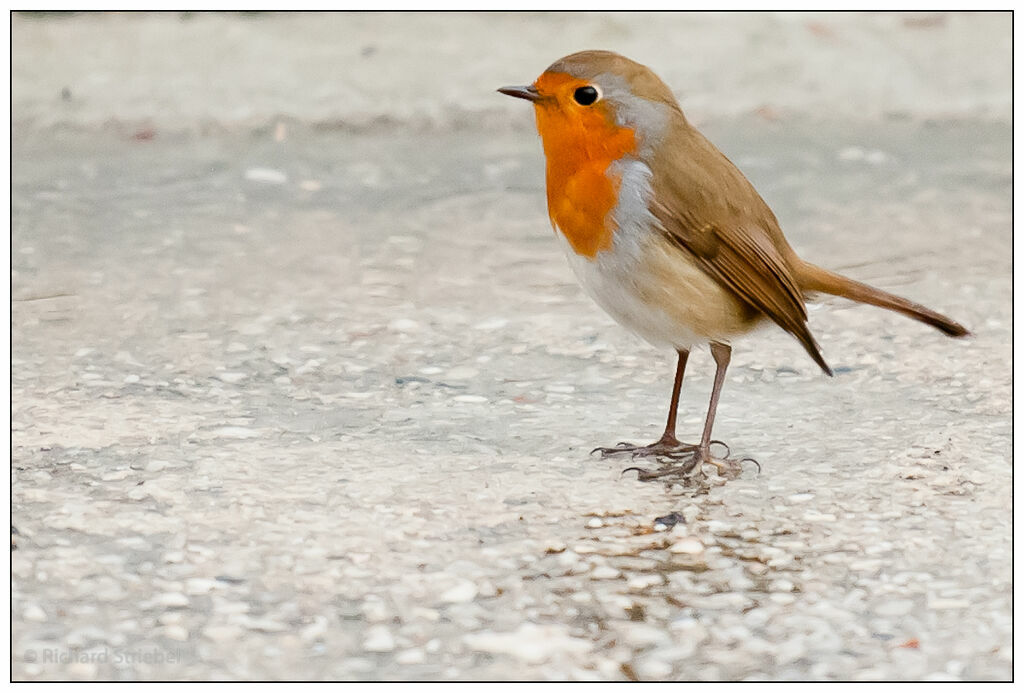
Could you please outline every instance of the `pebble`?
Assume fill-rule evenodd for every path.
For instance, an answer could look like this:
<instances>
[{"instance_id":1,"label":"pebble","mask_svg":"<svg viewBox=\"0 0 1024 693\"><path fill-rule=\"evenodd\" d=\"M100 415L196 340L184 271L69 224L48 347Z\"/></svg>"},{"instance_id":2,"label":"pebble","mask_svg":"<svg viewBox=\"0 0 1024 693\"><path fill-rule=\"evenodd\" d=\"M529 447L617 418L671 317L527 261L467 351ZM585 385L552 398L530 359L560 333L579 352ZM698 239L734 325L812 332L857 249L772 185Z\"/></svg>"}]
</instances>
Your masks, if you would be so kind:
<instances>
[{"instance_id":1,"label":"pebble","mask_svg":"<svg viewBox=\"0 0 1024 693\"><path fill-rule=\"evenodd\" d=\"M622 622L612 624L615 630L620 633L623 640L634 648L639 649L665 644L670 641L669 634L662 628L642 623Z\"/></svg>"},{"instance_id":2,"label":"pebble","mask_svg":"<svg viewBox=\"0 0 1024 693\"><path fill-rule=\"evenodd\" d=\"M587 527L593 529L604 527L604 522L599 518L591 518L586 524Z\"/></svg>"},{"instance_id":3,"label":"pebble","mask_svg":"<svg viewBox=\"0 0 1024 693\"><path fill-rule=\"evenodd\" d=\"M157 595L155 602L160 605L169 608L178 608L187 607L190 603L189 598L184 594L180 592L168 592Z\"/></svg>"},{"instance_id":4,"label":"pebble","mask_svg":"<svg viewBox=\"0 0 1024 693\"><path fill-rule=\"evenodd\" d=\"M364 650L371 652L391 652L395 647L395 642L391 633L387 627L378 624L368 627L366 635L363 644Z\"/></svg>"},{"instance_id":5,"label":"pebble","mask_svg":"<svg viewBox=\"0 0 1024 693\"><path fill-rule=\"evenodd\" d=\"M642 574L630 578L627 582L627 587L633 591L642 591L653 586L662 584L664 580L662 576L657 574Z\"/></svg>"},{"instance_id":6,"label":"pebble","mask_svg":"<svg viewBox=\"0 0 1024 693\"><path fill-rule=\"evenodd\" d=\"M834 522L837 520L836 515L829 513L819 513L815 511L809 511L803 514L803 520L810 522Z\"/></svg>"},{"instance_id":7,"label":"pebble","mask_svg":"<svg viewBox=\"0 0 1024 693\"><path fill-rule=\"evenodd\" d=\"M554 624L538 625L531 623L523 623L517 630L509 632L484 631L466 634L463 638L464 643L473 650L501 654L507 654L527 663L538 664L546 661L559 654L565 654L571 656L580 656L593 649L593 643L588 640L572 637L568 633L566 627Z\"/></svg>"},{"instance_id":8,"label":"pebble","mask_svg":"<svg viewBox=\"0 0 1024 693\"><path fill-rule=\"evenodd\" d=\"M47 620L46 612L38 605L33 603L26 605L22 612L22 615L25 620L33 622L43 622Z\"/></svg>"},{"instance_id":9,"label":"pebble","mask_svg":"<svg viewBox=\"0 0 1024 693\"><path fill-rule=\"evenodd\" d=\"M91 661L75 661L70 663L67 669L72 678L83 679L95 679L98 672L98 667L96 663Z\"/></svg>"},{"instance_id":10,"label":"pebble","mask_svg":"<svg viewBox=\"0 0 1024 693\"><path fill-rule=\"evenodd\" d=\"M416 664L423 663L426 659L425 652L421 649L415 648L414 648L398 652L395 656L395 661L400 664Z\"/></svg>"},{"instance_id":11,"label":"pebble","mask_svg":"<svg viewBox=\"0 0 1024 693\"><path fill-rule=\"evenodd\" d=\"M217 373L216 377L220 380L226 383L233 384L238 383L244 380L248 377L248 374L243 372L229 371Z\"/></svg>"},{"instance_id":12,"label":"pebble","mask_svg":"<svg viewBox=\"0 0 1024 693\"><path fill-rule=\"evenodd\" d=\"M640 678L644 680L661 680L669 677L672 673L673 669L670 663L652 656L647 656L636 661L633 665L633 669Z\"/></svg>"},{"instance_id":13,"label":"pebble","mask_svg":"<svg viewBox=\"0 0 1024 693\"><path fill-rule=\"evenodd\" d=\"M495 330L503 328L507 326L509 322L506 318L496 317L491 317L475 324L472 329L481 330Z\"/></svg>"},{"instance_id":14,"label":"pebble","mask_svg":"<svg viewBox=\"0 0 1024 693\"><path fill-rule=\"evenodd\" d=\"M183 626L174 624L165 626L163 630L163 634L170 639L183 642L189 640L189 631Z\"/></svg>"},{"instance_id":15,"label":"pebble","mask_svg":"<svg viewBox=\"0 0 1024 693\"><path fill-rule=\"evenodd\" d=\"M701 541L694 537L686 537L676 542L669 547L670 552L694 555L702 553L706 548Z\"/></svg>"},{"instance_id":16,"label":"pebble","mask_svg":"<svg viewBox=\"0 0 1024 693\"><path fill-rule=\"evenodd\" d=\"M621 571L618 570L610 566L602 565L593 569L590 574L592 578L600 580L605 579L614 579L621 576Z\"/></svg>"},{"instance_id":17,"label":"pebble","mask_svg":"<svg viewBox=\"0 0 1024 693\"><path fill-rule=\"evenodd\" d=\"M783 578L772 581L770 585L770 590L774 592L792 592L795 588L794 582Z\"/></svg>"},{"instance_id":18,"label":"pebble","mask_svg":"<svg viewBox=\"0 0 1024 693\"><path fill-rule=\"evenodd\" d=\"M246 170L244 174L246 180L271 184L285 184L288 180L288 176L284 172L274 169L262 167L254 167Z\"/></svg>"},{"instance_id":19,"label":"pebble","mask_svg":"<svg viewBox=\"0 0 1024 693\"><path fill-rule=\"evenodd\" d=\"M440 597L441 601L447 603L463 603L472 601L478 595L478 587L473 581L462 579L456 585L446 590Z\"/></svg>"},{"instance_id":20,"label":"pebble","mask_svg":"<svg viewBox=\"0 0 1024 693\"><path fill-rule=\"evenodd\" d=\"M185 581L185 590L188 595L201 595L206 594L216 588L223 586L223 583L220 583L215 580L206 578L190 578Z\"/></svg>"}]
</instances>

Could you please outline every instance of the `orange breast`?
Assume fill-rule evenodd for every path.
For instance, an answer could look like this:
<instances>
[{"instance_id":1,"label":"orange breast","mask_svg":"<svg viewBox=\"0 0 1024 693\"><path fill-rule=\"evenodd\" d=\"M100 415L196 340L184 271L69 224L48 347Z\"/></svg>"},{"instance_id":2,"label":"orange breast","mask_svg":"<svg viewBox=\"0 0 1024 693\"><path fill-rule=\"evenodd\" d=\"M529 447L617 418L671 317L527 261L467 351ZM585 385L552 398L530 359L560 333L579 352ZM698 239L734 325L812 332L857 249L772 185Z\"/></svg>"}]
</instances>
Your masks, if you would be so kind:
<instances>
[{"instance_id":1,"label":"orange breast","mask_svg":"<svg viewBox=\"0 0 1024 693\"><path fill-rule=\"evenodd\" d=\"M592 259L600 251L611 247L614 230L610 215L617 202L621 177L608 170L612 163L635 150L635 131L615 125L613 115L602 102L588 108L577 108L570 104L553 101L536 103L537 126L542 139L547 163L547 194L549 215L554 225L567 239L576 253ZM554 91L559 85L550 83L569 76L545 74L537 84L538 88Z\"/></svg>"}]
</instances>

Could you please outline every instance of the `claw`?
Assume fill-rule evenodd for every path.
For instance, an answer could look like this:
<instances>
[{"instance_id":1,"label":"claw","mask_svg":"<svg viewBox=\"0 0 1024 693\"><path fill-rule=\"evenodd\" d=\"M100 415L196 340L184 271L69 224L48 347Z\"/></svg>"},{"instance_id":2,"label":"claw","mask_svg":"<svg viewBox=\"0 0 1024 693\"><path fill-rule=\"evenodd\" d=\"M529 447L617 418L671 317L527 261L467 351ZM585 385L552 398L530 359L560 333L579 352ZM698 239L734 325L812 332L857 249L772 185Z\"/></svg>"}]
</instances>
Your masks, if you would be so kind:
<instances>
[{"instance_id":1,"label":"claw","mask_svg":"<svg viewBox=\"0 0 1024 693\"><path fill-rule=\"evenodd\" d=\"M739 463L748 462L753 463L757 468L757 473L759 476L762 471L762 468L759 462L755 459L751 457L745 457L741 459L740 458Z\"/></svg>"}]
</instances>

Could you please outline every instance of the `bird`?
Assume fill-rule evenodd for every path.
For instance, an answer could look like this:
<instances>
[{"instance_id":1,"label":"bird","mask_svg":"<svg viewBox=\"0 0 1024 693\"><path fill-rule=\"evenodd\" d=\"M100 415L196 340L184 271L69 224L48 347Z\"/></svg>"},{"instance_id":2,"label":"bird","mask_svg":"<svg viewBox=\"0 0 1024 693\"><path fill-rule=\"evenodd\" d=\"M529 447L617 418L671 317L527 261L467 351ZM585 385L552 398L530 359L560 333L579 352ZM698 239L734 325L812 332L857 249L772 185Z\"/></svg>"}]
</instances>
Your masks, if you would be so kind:
<instances>
[{"instance_id":1,"label":"bird","mask_svg":"<svg viewBox=\"0 0 1024 693\"><path fill-rule=\"evenodd\" d=\"M618 323L656 347L675 350L677 361L665 431L655 443L594 448L604 456L623 454L683 460L687 472L710 462L721 473L736 471L737 462L711 456L712 429L734 342L763 324L773 323L793 336L826 375L834 375L809 328L806 301L821 293L896 311L956 338L970 334L963 325L929 308L802 260L789 245L772 210L739 169L689 122L671 89L648 67L609 50L585 50L556 60L530 85L501 87L497 91L532 103L546 163L547 213L572 269L585 292ZM697 444L682 443L676 436L676 418L682 382L690 351L706 344L717 367L701 439Z\"/></svg>"}]
</instances>

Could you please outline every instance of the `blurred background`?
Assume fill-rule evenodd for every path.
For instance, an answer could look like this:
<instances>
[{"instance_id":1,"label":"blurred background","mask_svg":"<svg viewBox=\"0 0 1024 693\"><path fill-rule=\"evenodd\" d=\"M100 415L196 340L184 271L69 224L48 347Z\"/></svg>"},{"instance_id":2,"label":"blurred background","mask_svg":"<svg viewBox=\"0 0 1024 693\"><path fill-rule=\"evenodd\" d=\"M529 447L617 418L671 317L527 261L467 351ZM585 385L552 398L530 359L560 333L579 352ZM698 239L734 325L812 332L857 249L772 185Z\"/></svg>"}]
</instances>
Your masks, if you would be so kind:
<instances>
[{"instance_id":1,"label":"blurred background","mask_svg":"<svg viewBox=\"0 0 1024 693\"><path fill-rule=\"evenodd\" d=\"M13 111L16 127L62 124L89 127L118 123L176 132L214 127L260 128L282 117L329 127L413 126L455 128L491 128L529 121L529 111L494 94L496 85L531 82L551 62L574 51L595 48L614 50L652 67L681 97L684 107L699 121L755 113L772 118L796 113L831 118L920 117L1010 119L1011 27L1008 13L794 13L601 13L245 14L15 14L12 38Z\"/></svg>"}]
</instances>

